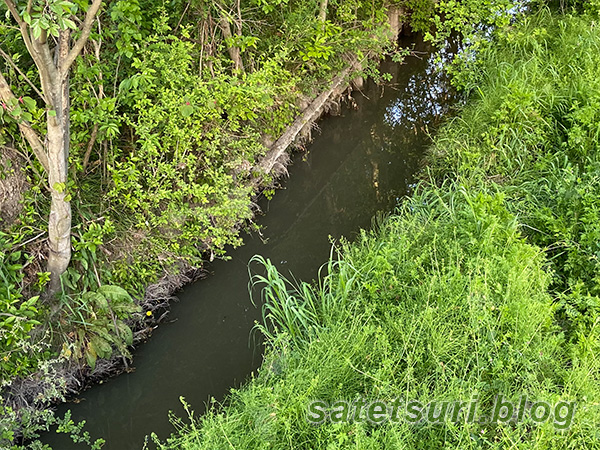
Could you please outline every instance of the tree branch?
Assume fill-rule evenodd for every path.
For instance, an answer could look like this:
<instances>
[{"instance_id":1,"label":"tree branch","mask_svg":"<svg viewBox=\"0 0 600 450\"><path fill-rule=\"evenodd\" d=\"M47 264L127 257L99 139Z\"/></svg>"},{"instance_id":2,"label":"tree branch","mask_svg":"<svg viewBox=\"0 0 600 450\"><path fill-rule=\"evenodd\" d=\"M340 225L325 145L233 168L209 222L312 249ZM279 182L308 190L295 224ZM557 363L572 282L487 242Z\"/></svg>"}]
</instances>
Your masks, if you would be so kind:
<instances>
[{"instance_id":1,"label":"tree branch","mask_svg":"<svg viewBox=\"0 0 600 450\"><path fill-rule=\"evenodd\" d=\"M44 148L44 146L36 131L31 126L28 121L22 120L18 124L20 130L32 149L38 160L45 170L48 171L49 165L48 156ZM14 102L16 98L2 73L0 71L0 97L5 103Z\"/></svg>"},{"instance_id":2,"label":"tree branch","mask_svg":"<svg viewBox=\"0 0 600 450\"><path fill-rule=\"evenodd\" d=\"M57 98L54 98L55 94L53 87L59 82L59 76L58 71L44 32L43 33L39 40L32 40L32 46L35 52L31 54L38 69L43 92L46 94L48 102L48 106L53 109L56 107Z\"/></svg>"},{"instance_id":3,"label":"tree branch","mask_svg":"<svg viewBox=\"0 0 600 450\"><path fill-rule=\"evenodd\" d=\"M4 0L4 1L7 6L13 17L17 22L19 26L22 26L20 25L25 23L24 22L20 16L16 7L16 4L11 0Z\"/></svg>"},{"instance_id":4,"label":"tree branch","mask_svg":"<svg viewBox=\"0 0 600 450\"><path fill-rule=\"evenodd\" d=\"M15 3L11 0L4 0L4 1L12 15L14 19L18 25L25 44L29 52L35 60L35 56L33 53L33 49L31 41L27 29L27 25L20 16Z\"/></svg>"},{"instance_id":5,"label":"tree branch","mask_svg":"<svg viewBox=\"0 0 600 450\"><path fill-rule=\"evenodd\" d=\"M5 59L8 64L12 66L15 71L17 71L32 88L43 101L47 104L49 104L45 97L41 92L34 84L19 68L14 62L11 57L0 48L0 55Z\"/></svg>"},{"instance_id":6,"label":"tree branch","mask_svg":"<svg viewBox=\"0 0 600 450\"><path fill-rule=\"evenodd\" d=\"M29 34L28 26L21 17L13 0L4 0L4 1L18 25L24 42L27 48L29 53L40 72L40 77L42 85L42 91L49 95L48 84L56 76L54 63L49 64L52 60L49 47L45 37L38 40L32 40ZM44 97L47 104L51 103L52 98Z\"/></svg>"},{"instance_id":7,"label":"tree branch","mask_svg":"<svg viewBox=\"0 0 600 450\"><path fill-rule=\"evenodd\" d=\"M319 10L318 20L321 22L326 22L328 4L328 0L321 0Z\"/></svg>"},{"instance_id":8,"label":"tree branch","mask_svg":"<svg viewBox=\"0 0 600 450\"><path fill-rule=\"evenodd\" d=\"M88 38L89 38L94 21L102 3L102 0L93 0L93 2L88 9L83 24L80 37L75 43L65 59L61 64L60 73L61 78L64 78L68 73L72 65L83 49Z\"/></svg>"},{"instance_id":9,"label":"tree branch","mask_svg":"<svg viewBox=\"0 0 600 450\"><path fill-rule=\"evenodd\" d=\"M97 122L93 128L91 136L86 151L84 155L82 166L82 172L85 176L91 153L97 138L99 128Z\"/></svg>"}]
</instances>

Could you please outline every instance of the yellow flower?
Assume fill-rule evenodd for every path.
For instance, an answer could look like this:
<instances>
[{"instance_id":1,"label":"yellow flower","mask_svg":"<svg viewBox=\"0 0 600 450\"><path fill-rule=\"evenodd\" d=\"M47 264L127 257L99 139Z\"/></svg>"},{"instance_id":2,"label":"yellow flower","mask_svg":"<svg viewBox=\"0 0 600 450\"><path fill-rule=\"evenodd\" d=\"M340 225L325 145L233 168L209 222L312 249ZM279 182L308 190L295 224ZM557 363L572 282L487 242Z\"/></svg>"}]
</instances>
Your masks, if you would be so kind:
<instances>
[{"instance_id":1,"label":"yellow flower","mask_svg":"<svg viewBox=\"0 0 600 450\"><path fill-rule=\"evenodd\" d=\"M147 311L146 315L149 317L153 315L152 311Z\"/></svg>"}]
</instances>

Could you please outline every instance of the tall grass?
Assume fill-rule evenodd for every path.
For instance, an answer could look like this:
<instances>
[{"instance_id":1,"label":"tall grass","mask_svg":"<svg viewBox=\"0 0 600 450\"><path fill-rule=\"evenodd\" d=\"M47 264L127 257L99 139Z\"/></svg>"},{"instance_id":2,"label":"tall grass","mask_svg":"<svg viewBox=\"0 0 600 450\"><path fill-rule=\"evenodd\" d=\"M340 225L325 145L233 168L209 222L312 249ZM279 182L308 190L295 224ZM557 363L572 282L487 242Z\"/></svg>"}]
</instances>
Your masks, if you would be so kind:
<instances>
[{"instance_id":1,"label":"tall grass","mask_svg":"<svg viewBox=\"0 0 600 450\"><path fill-rule=\"evenodd\" d=\"M374 231L364 231L355 243L343 246L340 258L332 258L320 285L288 282L269 262L257 257L266 274L253 277L263 287L265 324L261 328L269 340L266 360L256 379L232 393L225 407L193 420L194 428L184 426L160 448L167 449L494 449L600 449L600 324L598 259L600 255L600 155L598 150L600 131L600 51L600 33L594 20L584 17L554 17L545 11L502 35L497 43L480 54L479 67L485 70L470 74L471 102L438 136L429 158L431 179L423 181L413 197ZM304 415L310 399L336 400L363 397L375 399L464 400L478 394L482 408L489 408L498 394L515 399L523 394L553 403L561 399L579 402L572 428L559 433L551 424L537 425L527 421L515 424L373 425L362 423L309 425Z\"/></svg>"},{"instance_id":2,"label":"tall grass","mask_svg":"<svg viewBox=\"0 0 600 450\"><path fill-rule=\"evenodd\" d=\"M600 31L594 19L586 17L554 17L545 11L528 20L515 31L505 34L499 46L494 46L481 56L481 66L485 69L470 81L476 100L438 137L430 159L433 177L437 179L457 179L471 188L494 190L506 196L508 209L518 217L522 231L530 242L544 248L548 257L548 269L553 275L551 290L561 308L558 313L570 337L577 339L579 326L591 327L599 313L600 277L600 156L598 149L600 134Z\"/></svg>"},{"instance_id":3,"label":"tall grass","mask_svg":"<svg viewBox=\"0 0 600 450\"><path fill-rule=\"evenodd\" d=\"M297 344L307 344L324 327L339 320L338 313L344 310L357 277L359 273L347 262L337 260L333 246L329 262L320 269L317 286L306 282L290 281L280 274L270 260L257 255L250 260L249 267L257 265L262 268L264 273L250 273L250 289L251 294L260 287L260 302L252 302L262 304L263 323L258 323L255 328L265 336L271 344L283 339L290 340Z\"/></svg>"}]
</instances>

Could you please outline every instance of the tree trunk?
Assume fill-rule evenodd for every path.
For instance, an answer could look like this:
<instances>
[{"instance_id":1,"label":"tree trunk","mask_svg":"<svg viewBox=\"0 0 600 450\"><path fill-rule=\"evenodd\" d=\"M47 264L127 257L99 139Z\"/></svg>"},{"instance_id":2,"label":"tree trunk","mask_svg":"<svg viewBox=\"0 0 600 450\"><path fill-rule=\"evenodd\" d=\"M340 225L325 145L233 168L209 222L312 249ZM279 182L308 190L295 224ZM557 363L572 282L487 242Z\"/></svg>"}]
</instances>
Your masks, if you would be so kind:
<instances>
[{"instance_id":1,"label":"tree trunk","mask_svg":"<svg viewBox=\"0 0 600 450\"><path fill-rule=\"evenodd\" d=\"M228 51L231 58L234 63L235 70L239 70L244 71L244 67L242 61L240 48L226 43ZM219 26L221 29L224 37L226 41L230 41L233 37L229 21L226 16L222 16L219 21Z\"/></svg>"},{"instance_id":2,"label":"tree trunk","mask_svg":"<svg viewBox=\"0 0 600 450\"><path fill-rule=\"evenodd\" d=\"M49 244L49 253L47 270L52 274L49 289L51 295L61 290L60 275L66 271L71 258L71 223L72 219L70 202L67 197L68 193L66 189L67 181L67 163L69 143L69 135L65 129L65 116L57 111L56 117L48 117L47 147L49 154L49 181L51 196L51 205L48 228Z\"/></svg>"},{"instance_id":3,"label":"tree trunk","mask_svg":"<svg viewBox=\"0 0 600 450\"><path fill-rule=\"evenodd\" d=\"M391 37L395 42L398 39L403 25L402 18L405 14L403 9L396 6L389 7L388 14L390 27Z\"/></svg>"},{"instance_id":4,"label":"tree trunk","mask_svg":"<svg viewBox=\"0 0 600 450\"><path fill-rule=\"evenodd\" d=\"M71 259L71 241L70 237L71 225L71 208L70 203L67 199L66 185L67 181L67 169L64 163L64 148L65 134L63 129L55 118L51 118L48 128L48 148L51 160L49 174L51 197L51 207L48 226L49 246L49 253L47 270L51 273L51 280L49 291L52 295L61 289L60 278L61 274L65 272Z\"/></svg>"},{"instance_id":5,"label":"tree trunk","mask_svg":"<svg viewBox=\"0 0 600 450\"><path fill-rule=\"evenodd\" d=\"M324 22L326 21L328 4L328 0L321 0L320 4L319 15L318 17L319 21Z\"/></svg>"},{"instance_id":6,"label":"tree trunk","mask_svg":"<svg viewBox=\"0 0 600 450\"><path fill-rule=\"evenodd\" d=\"M52 100L56 113L49 113L47 119L47 146L49 157L49 169L48 173L51 196L51 205L48 228L49 250L48 265L47 269L51 274L49 294L52 295L60 291L61 287L60 277L67 270L71 257L71 229L72 215L69 194L67 190L68 172L68 161L70 145L70 110L69 79L68 75L52 81ZM59 58L65 58L69 48L69 41L70 37L68 32L62 32L60 37L59 50Z\"/></svg>"}]
</instances>

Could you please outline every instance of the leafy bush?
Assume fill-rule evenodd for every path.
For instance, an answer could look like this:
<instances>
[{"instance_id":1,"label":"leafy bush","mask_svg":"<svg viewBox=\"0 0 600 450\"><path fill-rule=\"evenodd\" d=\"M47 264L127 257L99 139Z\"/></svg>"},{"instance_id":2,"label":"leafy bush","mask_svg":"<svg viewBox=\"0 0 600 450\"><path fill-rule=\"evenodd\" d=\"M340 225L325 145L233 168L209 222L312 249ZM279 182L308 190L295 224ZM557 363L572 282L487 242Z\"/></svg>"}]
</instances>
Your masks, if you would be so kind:
<instances>
[{"instance_id":1,"label":"leafy bush","mask_svg":"<svg viewBox=\"0 0 600 450\"><path fill-rule=\"evenodd\" d=\"M0 387L9 382L13 378L25 375L36 369L39 359L44 355L39 353L39 348L32 342L31 335L33 329L41 325L37 307L38 297L34 297L24 300L21 290L21 285L23 278L23 267L21 263L22 253L11 251L12 243L4 232L0 232Z\"/></svg>"},{"instance_id":2,"label":"leafy bush","mask_svg":"<svg viewBox=\"0 0 600 450\"><path fill-rule=\"evenodd\" d=\"M111 170L113 186L108 195L112 200L112 206L123 213L131 214L134 227L141 230L164 230L168 252L183 255L196 263L207 249L221 254L225 245L240 243L235 230L238 223L251 217L250 198L253 192L251 187L242 185L256 159L266 151L260 143L260 131L267 131L277 135L291 118L290 95L294 90L294 77L274 62L266 63L263 68L248 75L243 83L226 73L216 74L210 82L194 74L192 45L172 36L156 36L134 61L137 74L122 83L124 101L131 104L133 111L127 119L138 135L136 151L120 156Z\"/></svg>"},{"instance_id":3,"label":"leafy bush","mask_svg":"<svg viewBox=\"0 0 600 450\"><path fill-rule=\"evenodd\" d=\"M110 358L114 347L123 357L130 357L128 348L133 342L133 333L131 329L124 321L130 319L131 315L140 312L141 308L135 304L130 295L123 289L118 286L102 285L95 291L89 291L81 295L73 296L62 295L63 310L67 311L70 318L62 327L61 335L65 340L62 347L61 355L67 358L75 357L78 361L82 359L94 370L98 358Z\"/></svg>"}]
</instances>

